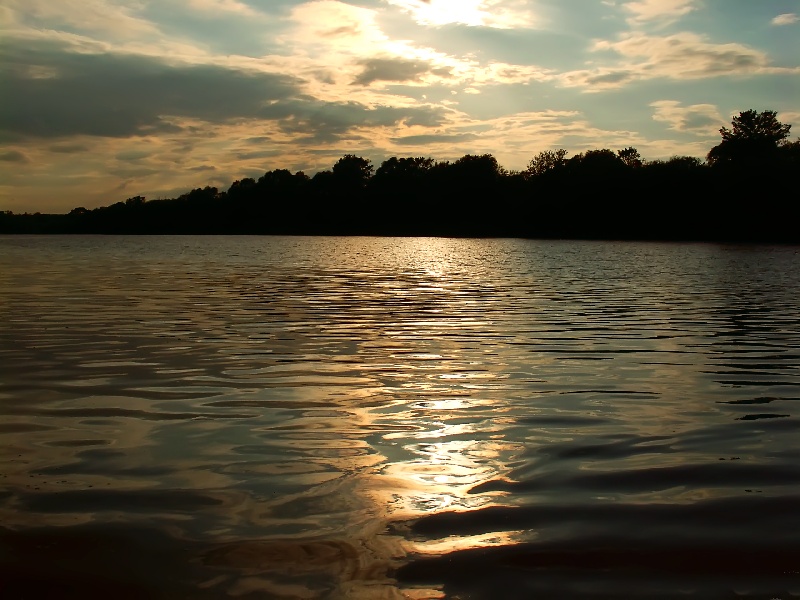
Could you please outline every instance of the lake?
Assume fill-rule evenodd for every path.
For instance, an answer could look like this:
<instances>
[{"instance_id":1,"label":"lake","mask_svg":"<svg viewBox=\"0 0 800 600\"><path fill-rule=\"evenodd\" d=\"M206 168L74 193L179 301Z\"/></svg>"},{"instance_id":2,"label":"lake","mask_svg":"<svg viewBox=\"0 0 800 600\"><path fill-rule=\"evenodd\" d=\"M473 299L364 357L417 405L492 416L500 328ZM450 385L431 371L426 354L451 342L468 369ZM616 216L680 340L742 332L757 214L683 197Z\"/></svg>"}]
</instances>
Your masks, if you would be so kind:
<instances>
[{"instance_id":1,"label":"lake","mask_svg":"<svg viewBox=\"0 0 800 600\"><path fill-rule=\"evenodd\" d=\"M800 594L800 247L433 238L0 236L0 595L4 598L529 598L785 598Z\"/></svg>"}]
</instances>

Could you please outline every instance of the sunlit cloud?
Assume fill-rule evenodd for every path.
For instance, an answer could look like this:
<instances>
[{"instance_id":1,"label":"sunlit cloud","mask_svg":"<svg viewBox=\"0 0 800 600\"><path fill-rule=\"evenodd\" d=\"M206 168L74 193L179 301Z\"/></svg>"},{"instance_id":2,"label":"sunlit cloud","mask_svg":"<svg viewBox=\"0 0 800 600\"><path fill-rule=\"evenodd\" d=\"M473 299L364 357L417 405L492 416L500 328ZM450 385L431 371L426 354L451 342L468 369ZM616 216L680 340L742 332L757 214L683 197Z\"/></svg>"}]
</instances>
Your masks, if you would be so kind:
<instances>
[{"instance_id":1,"label":"sunlit cloud","mask_svg":"<svg viewBox=\"0 0 800 600\"><path fill-rule=\"evenodd\" d=\"M439 26L455 24L477 27L481 26L502 29L511 29L532 27L537 21L535 15L529 7L529 2L518 0L384 0L388 3L399 7L408 13L420 24L430 26Z\"/></svg>"},{"instance_id":2,"label":"sunlit cloud","mask_svg":"<svg viewBox=\"0 0 800 600\"><path fill-rule=\"evenodd\" d=\"M609 66L563 73L559 78L562 84L571 87L582 87L590 91L599 91L621 87L631 82L661 78L688 80L728 76L785 73L800 73L800 67L771 67L768 55L764 52L739 43L715 44L696 34L684 33L660 37L634 33L623 36L619 41L600 41L595 43L592 50L596 52L610 52L620 57L622 61Z\"/></svg>"},{"instance_id":3,"label":"sunlit cloud","mask_svg":"<svg viewBox=\"0 0 800 600\"><path fill-rule=\"evenodd\" d=\"M798 22L800 19L797 14L793 13L787 13L776 16L771 21L771 25L780 26L791 25Z\"/></svg>"},{"instance_id":4,"label":"sunlit cloud","mask_svg":"<svg viewBox=\"0 0 800 600\"><path fill-rule=\"evenodd\" d=\"M292 27L279 41L290 44L294 48L302 48L302 53L307 54L323 51L333 51L355 55L362 55L381 50L390 40L378 25L375 10L355 6L336 0L314 0L295 6L291 12Z\"/></svg>"},{"instance_id":5,"label":"sunlit cloud","mask_svg":"<svg viewBox=\"0 0 800 600\"><path fill-rule=\"evenodd\" d=\"M653 120L667 124L669 129L680 132L689 132L696 135L711 136L717 133L720 127L724 126L726 122L716 106L709 104L698 104L686 106L682 106L680 102L669 100L662 100L650 104L654 109Z\"/></svg>"},{"instance_id":6,"label":"sunlit cloud","mask_svg":"<svg viewBox=\"0 0 800 600\"><path fill-rule=\"evenodd\" d=\"M107 0L59 0L55 2L51 0L5 0L6 19L12 18L18 24L33 21L45 24L51 28L70 27L76 31L112 34L118 39L130 39L135 37L157 35L161 31L155 24L136 14L142 3L135 0L119 0L115 2Z\"/></svg>"},{"instance_id":7,"label":"sunlit cloud","mask_svg":"<svg viewBox=\"0 0 800 600\"><path fill-rule=\"evenodd\" d=\"M482 62L471 56L455 56L405 40L392 39L380 28L376 11L333 0L316 0L296 7L290 15L294 26L281 40L292 51L293 72L307 79L307 91L317 97L334 100L355 99L368 103L389 103L395 105L404 101L401 97L388 97L379 93L389 85L400 83L411 86L425 86L438 85L476 88L476 86L521 83L551 78L553 73L534 65L515 65L498 61ZM264 57L275 65L281 63L281 57Z\"/></svg>"},{"instance_id":8,"label":"sunlit cloud","mask_svg":"<svg viewBox=\"0 0 800 600\"><path fill-rule=\"evenodd\" d=\"M640 145L647 142L644 137L631 131L614 131L593 127L580 112L548 110L536 112L523 112L512 115L490 119L475 119L464 113L454 111L447 127L430 130L426 134L402 136L390 139L390 149L397 154L431 154L441 160L454 160L466 154L493 154L503 166L514 171L524 169L528 161L540 151L568 146L576 153L592 148L605 147L621 148L631 145Z\"/></svg>"},{"instance_id":9,"label":"sunlit cloud","mask_svg":"<svg viewBox=\"0 0 800 600\"><path fill-rule=\"evenodd\" d=\"M796 134L800 133L800 111L779 111L777 115L780 121L786 124L792 125L793 132L795 135L795 139L797 139Z\"/></svg>"},{"instance_id":10,"label":"sunlit cloud","mask_svg":"<svg viewBox=\"0 0 800 600\"><path fill-rule=\"evenodd\" d=\"M698 0L638 0L628 2L623 5L627 12L632 13L629 22L633 24L640 24L648 22L657 22L660 24L670 23L691 12L697 8Z\"/></svg>"},{"instance_id":11,"label":"sunlit cloud","mask_svg":"<svg viewBox=\"0 0 800 600\"><path fill-rule=\"evenodd\" d=\"M252 7L236 0L187 0L187 7L194 10L213 13L226 13L248 17L264 17L265 15L259 12Z\"/></svg>"}]
</instances>

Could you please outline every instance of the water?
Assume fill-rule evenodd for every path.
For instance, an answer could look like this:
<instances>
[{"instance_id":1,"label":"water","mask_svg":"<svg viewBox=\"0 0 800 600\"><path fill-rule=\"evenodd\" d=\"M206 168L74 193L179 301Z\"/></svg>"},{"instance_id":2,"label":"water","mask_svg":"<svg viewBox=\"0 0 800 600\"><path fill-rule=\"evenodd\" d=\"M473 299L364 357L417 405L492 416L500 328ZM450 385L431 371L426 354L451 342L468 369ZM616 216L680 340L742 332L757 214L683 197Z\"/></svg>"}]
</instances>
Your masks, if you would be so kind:
<instances>
[{"instance_id":1,"label":"water","mask_svg":"<svg viewBox=\"0 0 800 600\"><path fill-rule=\"evenodd\" d=\"M278 598L784 598L800 594L800 253L796 247L440 239L245 237L0 237L0 594L5 598L49 597Z\"/></svg>"}]
</instances>

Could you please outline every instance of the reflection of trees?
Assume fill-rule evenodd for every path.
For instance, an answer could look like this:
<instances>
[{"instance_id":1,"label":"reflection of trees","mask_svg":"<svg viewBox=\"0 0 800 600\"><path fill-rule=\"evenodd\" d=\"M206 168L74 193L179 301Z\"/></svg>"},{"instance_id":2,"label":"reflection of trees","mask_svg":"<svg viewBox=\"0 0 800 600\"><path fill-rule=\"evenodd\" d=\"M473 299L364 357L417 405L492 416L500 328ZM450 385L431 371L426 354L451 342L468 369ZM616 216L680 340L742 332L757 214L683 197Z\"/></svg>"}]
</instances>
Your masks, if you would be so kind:
<instances>
[{"instance_id":1,"label":"reflection of trees","mask_svg":"<svg viewBox=\"0 0 800 600\"><path fill-rule=\"evenodd\" d=\"M590 150L568 158L565 149L538 152L523 172L507 172L492 154L466 155L452 162L423 157L391 157L375 169L370 159L347 153L328 170L320 171L312 177L282 169L268 171L262 177L236 180L223 192L214 187L197 188L174 199L148 201L140 195L96 210L76 209L65 215L15 215L7 212L0 214L0 232L194 233L459 235L594 238L799 241L800 235L793 225L798 216L798 204L782 202L793 193L792 184L800 166L800 142L787 142L790 126L778 122L775 112L748 110L733 119L731 128L721 128L722 142L709 152L707 164L692 156L675 156L668 160L646 161L635 147Z\"/></svg>"},{"instance_id":2,"label":"reflection of trees","mask_svg":"<svg viewBox=\"0 0 800 600\"><path fill-rule=\"evenodd\" d=\"M713 312L720 320L711 344L713 351L710 355L716 366L716 376L723 378L720 382L741 388L750 397L776 397L793 388L795 383L794 371L799 358L800 335L794 326L794 317L790 309L800 292L797 282L786 276L794 264L794 253L754 248L731 248L724 255L724 260L713 262L720 265L716 272L716 303ZM747 282L744 291L741 282Z\"/></svg>"}]
</instances>

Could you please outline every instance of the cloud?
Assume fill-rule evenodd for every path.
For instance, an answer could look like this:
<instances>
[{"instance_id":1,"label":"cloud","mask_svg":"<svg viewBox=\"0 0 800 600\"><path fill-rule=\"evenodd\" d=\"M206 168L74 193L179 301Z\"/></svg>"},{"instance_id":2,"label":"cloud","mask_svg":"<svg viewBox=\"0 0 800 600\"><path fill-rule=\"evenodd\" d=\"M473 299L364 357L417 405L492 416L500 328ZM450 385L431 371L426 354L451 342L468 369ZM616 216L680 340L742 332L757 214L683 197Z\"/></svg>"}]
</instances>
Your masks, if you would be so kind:
<instances>
[{"instance_id":1,"label":"cloud","mask_svg":"<svg viewBox=\"0 0 800 600\"><path fill-rule=\"evenodd\" d=\"M663 100L649 104L655 111L653 117L655 121L667 123L669 129L680 132L686 132L701 136L710 136L716 134L721 127L726 125L726 121L715 105L707 104L696 104L683 107L679 101Z\"/></svg>"},{"instance_id":2,"label":"cloud","mask_svg":"<svg viewBox=\"0 0 800 600\"><path fill-rule=\"evenodd\" d=\"M65 144L57 144L49 147L48 150L53 153L62 154L71 154L85 152L89 150L89 146L84 144L74 143L69 143Z\"/></svg>"},{"instance_id":3,"label":"cloud","mask_svg":"<svg viewBox=\"0 0 800 600\"><path fill-rule=\"evenodd\" d=\"M373 10L355 6L336 0L314 0L294 7L291 12L292 28L282 37L280 41L308 55L313 55L321 50L352 55L366 56L373 55L376 50L382 50L389 40L377 23L377 13Z\"/></svg>"},{"instance_id":4,"label":"cloud","mask_svg":"<svg viewBox=\"0 0 800 600\"><path fill-rule=\"evenodd\" d=\"M463 142L473 140L479 137L474 133L460 133L456 134L435 134L415 135L402 137L392 138L391 141L396 144L402 145L429 146L432 144L445 143L450 144Z\"/></svg>"},{"instance_id":5,"label":"cloud","mask_svg":"<svg viewBox=\"0 0 800 600\"><path fill-rule=\"evenodd\" d=\"M466 154L492 153L504 167L521 169L537 152L566 145L580 145L581 150L619 141L616 147L631 145L641 140L629 132L613 132L603 131L590 126L578 111L548 111L526 112L490 119L474 119L463 113L453 114L451 123L445 128L422 134L395 136L387 140L388 151L400 154L410 152L430 155L440 160L454 160Z\"/></svg>"},{"instance_id":6,"label":"cloud","mask_svg":"<svg viewBox=\"0 0 800 600\"><path fill-rule=\"evenodd\" d=\"M121 0L116 2L104 0L5 0L6 9L12 11L13 20L19 23L34 22L47 28L62 28L66 26L73 30L85 32L101 32L113 35L117 39L130 39L140 36L160 35L160 30L155 24L137 15L136 11L141 7L141 3L131 0Z\"/></svg>"},{"instance_id":7,"label":"cloud","mask_svg":"<svg viewBox=\"0 0 800 600\"><path fill-rule=\"evenodd\" d=\"M306 98L292 101L276 103L265 110L265 117L274 118L281 132L297 137L296 141L319 143L329 143L343 138L355 130L402 126L407 127L434 127L442 125L446 122L446 115L442 108L431 106L399 107L385 106L369 107L357 102L330 103Z\"/></svg>"},{"instance_id":8,"label":"cloud","mask_svg":"<svg viewBox=\"0 0 800 600\"><path fill-rule=\"evenodd\" d=\"M530 9L527 2L520 0L384 0L390 4L396 6L411 15L417 23L428 26L440 26L453 24L504 29L531 28L537 21L536 16Z\"/></svg>"},{"instance_id":9,"label":"cloud","mask_svg":"<svg viewBox=\"0 0 800 600\"><path fill-rule=\"evenodd\" d=\"M771 24L776 26L780 26L791 25L798 22L800 19L797 14L793 13L784 13L786 14L781 14L775 17L771 20Z\"/></svg>"},{"instance_id":10,"label":"cloud","mask_svg":"<svg viewBox=\"0 0 800 600\"><path fill-rule=\"evenodd\" d=\"M792 125L795 130L800 129L800 112L790 111L779 111L778 116L779 119L782 123Z\"/></svg>"},{"instance_id":11,"label":"cloud","mask_svg":"<svg viewBox=\"0 0 800 600\"><path fill-rule=\"evenodd\" d=\"M717 44L708 42L700 36L690 33L680 33L669 36L650 36L640 33L631 33L616 41L598 41L591 49L596 52L609 52L622 58L618 65L566 72L558 77L563 85L569 87L583 87L590 91L599 91L616 88L631 82L661 78L687 80L726 76L737 76L776 73L800 73L800 67L770 67L768 56L763 52L738 43Z\"/></svg>"},{"instance_id":12,"label":"cloud","mask_svg":"<svg viewBox=\"0 0 800 600\"><path fill-rule=\"evenodd\" d=\"M550 71L531 65L516 65L498 61L480 61L473 55L455 56L403 39L392 39L380 28L378 11L333 0L316 0L296 6L291 12L292 25L280 39L287 56L265 56L261 63L269 63L271 69L283 68L304 79L306 94L332 102L356 100L368 105L409 103L410 99L386 92L388 85L467 87L540 81L552 76Z\"/></svg>"},{"instance_id":13,"label":"cloud","mask_svg":"<svg viewBox=\"0 0 800 600\"><path fill-rule=\"evenodd\" d=\"M115 137L179 131L174 117L187 117L209 122L259 116L266 105L289 97L298 92L298 82L289 76L265 73L257 74L211 65L169 65L149 57L131 55L67 53L54 44L30 44L26 47L3 47L0 53L0 72L4 81L15 92L0 105L0 132L25 136L58 137L84 134ZM47 77L30 76L32 66L52 74Z\"/></svg>"},{"instance_id":14,"label":"cloud","mask_svg":"<svg viewBox=\"0 0 800 600\"><path fill-rule=\"evenodd\" d=\"M148 149L131 148L133 149L127 149L116 154L114 158L120 161L129 162L137 162L150 157L153 155L153 151Z\"/></svg>"},{"instance_id":15,"label":"cloud","mask_svg":"<svg viewBox=\"0 0 800 600\"><path fill-rule=\"evenodd\" d=\"M636 0L624 4L624 9L634 15L628 19L630 24L637 25L653 21L657 21L661 24L668 24L691 12L697 8L697 0Z\"/></svg>"},{"instance_id":16,"label":"cloud","mask_svg":"<svg viewBox=\"0 0 800 600\"><path fill-rule=\"evenodd\" d=\"M24 154L16 150L9 150L4 152L0 152L0 161L6 162L10 162L25 163L30 162L29 158Z\"/></svg>"},{"instance_id":17,"label":"cloud","mask_svg":"<svg viewBox=\"0 0 800 600\"><path fill-rule=\"evenodd\" d=\"M248 17L264 17L265 15L259 12L249 5L235 0L188 0L188 6L192 9L205 12L214 13L228 13Z\"/></svg>"},{"instance_id":18,"label":"cloud","mask_svg":"<svg viewBox=\"0 0 800 600\"><path fill-rule=\"evenodd\" d=\"M0 134L7 139L48 138L66 138L76 136L118 137L176 135L212 137L222 124L270 122L273 139L320 143L339 140L356 130L386 127L434 127L442 125L447 119L445 108L426 104L398 103L367 103L355 100L341 101L318 99L304 92L301 80L287 75L244 70L215 65L167 64L150 57L133 55L68 53L56 44L31 42L24 46L4 47L0 51L0 78L16 92L0 105ZM387 61L365 63L361 82L410 76L414 72L428 69L423 64L410 68L406 64ZM47 70L48 77L31 76L31 66ZM68 145L56 146L57 150L66 153L75 150Z\"/></svg>"},{"instance_id":19,"label":"cloud","mask_svg":"<svg viewBox=\"0 0 800 600\"><path fill-rule=\"evenodd\" d=\"M391 81L395 82L418 81L421 75L430 71L430 65L421 62L398 59L371 59L360 62L365 68L354 81L355 84L366 85L376 81Z\"/></svg>"}]
</instances>

